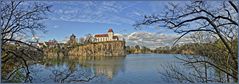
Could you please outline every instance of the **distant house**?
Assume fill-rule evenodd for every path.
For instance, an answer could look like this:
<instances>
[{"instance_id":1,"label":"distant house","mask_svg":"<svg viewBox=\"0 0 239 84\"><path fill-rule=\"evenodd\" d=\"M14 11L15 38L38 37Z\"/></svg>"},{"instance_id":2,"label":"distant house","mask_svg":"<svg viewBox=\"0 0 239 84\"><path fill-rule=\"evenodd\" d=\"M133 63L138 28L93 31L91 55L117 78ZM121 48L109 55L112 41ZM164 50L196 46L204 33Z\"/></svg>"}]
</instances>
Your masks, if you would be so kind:
<instances>
[{"instance_id":1,"label":"distant house","mask_svg":"<svg viewBox=\"0 0 239 84\"><path fill-rule=\"evenodd\" d=\"M30 44L31 45L35 47L38 47L38 42L29 42Z\"/></svg>"},{"instance_id":2,"label":"distant house","mask_svg":"<svg viewBox=\"0 0 239 84\"><path fill-rule=\"evenodd\" d=\"M93 37L95 38L94 41L94 42L98 42L111 41L115 41L119 40L118 36L114 36L114 33L112 29L109 29L107 34L97 34Z\"/></svg>"},{"instance_id":3,"label":"distant house","mask_svg":"<svg viewBox=\"0 0 239 84\"><path fill-rule=\"evenodd\" d=\"M48 42L39 43L38 42L36 46L40 48L44 47L42 46L51 47L56 47L58 43L54 38L53 40L49 40Z\"/></svg>"},{"instance_id":4,"label":"distant house","mask_svg":"<svg viewBox=\"0 0 239 84\"><path fill-rule=\"evenodd\" d=\"M44 47L45 46L47 45L44 43L38 43L38 45L36 45L40 48Z\"/></svg>"}]
</instances>

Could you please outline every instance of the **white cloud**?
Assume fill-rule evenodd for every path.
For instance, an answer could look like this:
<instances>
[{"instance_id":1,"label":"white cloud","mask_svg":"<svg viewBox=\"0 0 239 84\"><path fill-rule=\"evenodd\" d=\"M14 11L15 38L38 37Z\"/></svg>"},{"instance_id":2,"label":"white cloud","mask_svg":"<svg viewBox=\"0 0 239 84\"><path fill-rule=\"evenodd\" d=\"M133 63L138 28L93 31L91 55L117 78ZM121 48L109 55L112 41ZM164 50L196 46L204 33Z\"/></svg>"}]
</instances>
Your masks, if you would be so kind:
<instances>
[{"instance_id":1,"label":"white cloud","mask_svg":"<svg viewBox=\"0 0 239 84\"><path fill-rule=\"evenodd\" d=\"M140 18L147 13L149 13L150 10L146 10L139 8L141 5L146 6L151 4L148 4L140 2L134 2L130 3L126 2L118 2L114 1L106 2L100 1L102 2L92 1L88 1L78 2L75 1L71 2L55 2L50 4L53 4L53 9L54 11L50 18L53 20L73 21L78 22L100 23L114 24L118 25L125 24L134 24L137 18Z\"/></svg>"},{"instance_id":2,"label":"white cloud","mask_svg":"<svg viewBox=\"0 0 239 84\"><path fill-rule=\"evenodd\" d=\"M161 46L172 46L175 41L179 36L180 35L172 34L167 34L159 33L143 32L133 32L133 33L126 35L122 35L126 41L126 45L132 45L130 46L138 45L145 46L153 49ZM185 37L180 40L179 40L178 44L180 44L191 43L192 41L189 37Z\"/></svg>"}]
</instances>

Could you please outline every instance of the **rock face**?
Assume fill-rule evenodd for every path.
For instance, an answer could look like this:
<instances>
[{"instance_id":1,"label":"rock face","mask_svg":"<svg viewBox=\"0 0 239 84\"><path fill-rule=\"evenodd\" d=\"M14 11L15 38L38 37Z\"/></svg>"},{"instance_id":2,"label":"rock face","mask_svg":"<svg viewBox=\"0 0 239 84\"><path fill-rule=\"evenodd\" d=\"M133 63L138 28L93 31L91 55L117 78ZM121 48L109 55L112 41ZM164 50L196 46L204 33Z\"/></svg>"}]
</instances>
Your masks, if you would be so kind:
<instances>
[{"instance_id":1,"label":"rock face","mask_svg":"<svg viewBox=\"0 0 239 84\"><path fill-rule=\"evenodd\" d=\"M125 42L123 41L111 41L107 42L100 42L85 44L86 45L79 46L70 50L68 54L70 55L68 56L124 56L126 55L125 46Z\"/></svg>"}]
</instances>

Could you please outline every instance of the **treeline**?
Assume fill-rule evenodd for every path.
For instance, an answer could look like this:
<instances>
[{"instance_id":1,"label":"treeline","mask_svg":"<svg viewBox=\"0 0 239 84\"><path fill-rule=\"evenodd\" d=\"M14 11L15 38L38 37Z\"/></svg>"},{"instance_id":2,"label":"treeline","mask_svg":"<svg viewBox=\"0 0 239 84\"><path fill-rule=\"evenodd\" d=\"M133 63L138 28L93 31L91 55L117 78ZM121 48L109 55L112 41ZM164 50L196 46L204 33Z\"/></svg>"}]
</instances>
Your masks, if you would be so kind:
<instances>
[{"instance_id":1,"label":"treeline","mask_svg":"<svg viewBox=\"0 0 239 84\"><path fill-rule=\"evenodd\" d=\"M136 46L126 46L126 52L129 54L134 54L147 53L151 53L154 51L152 50L151 49L144 46L134 45Z\"/></svg>"},{"instance_id":2,"label":"treeline","mask_svg":"<svg viewBox=\"0 0 239 84\"><path fill-rule=\"evenodd\" d=\"M212 43L194 43L179 45L171 46L173 47L169 46L159 47L155 49L151 49L144 46L134 45L136 46L126 46L126 50L128 54L140 54L151 53L168 54L181 54L198 55L203 55L207 53L213 53L213 52L215 53L219 51L220 48L221 50L224 46L222 42L223 41L218 40ZM230 46L234 48L233 49L237 51L237 46ZM233 42L233 44L236 44L237 43L237 39L236 38Z\"/></svg>"},{"instance_id":3,"label":"treeline","mask_svg":"<svg viewBox=\"0 0 239 84\"><path fill-rule=\"evenodd\" d=\"M161 47L159 47L155 49L151 49L144 46L134 45L136 46L126 46L126 50L128 54L144 54L151 53L166 54L194 54L194 50L196 50L196 46L199 45L205 45L203 44L187 44L183 45L178 45L171 47L167 46Z\"/></svg>"},{"instance_id":4,"label":"treeline","mask_svg":"<svg viewBox=\"0 0 239 84\"><path fill-rule=\"evenodd\" d=\"M201 44L186 44L184 45L177 45L172 47L166 46L163 47L159 47L155 49L151 49L144 46L134 45L136 46L126 46L126 50L128 54L143 54L152 53L167 54L191 54L195 53L192 51L195 50L196 47L192 47L198 45L203 45Z\"/></svg>"},{"instance_id":5,"label":"treeline","mask_svg":"<svg viewBox=\"0 0 239 84\"><path fill-rule=\"evenodd\" d=\"M168 54L194 54L195 52L194 51L198 48L196 46L200 45L204 45L206 44L192 43L191 44L177 45L170 47L169 46L161 47L156 48L153 52L155 53Z\"/></svg>"},{"instance_id":6,"label":"treeline","mask_svg":"<svg viewBox=\"0 0 239 84\"><path fill-rule=\"evenodd\" d=\"M156 48L157 49L153 50L153 53L157 53L170 54L183 54L198 55L208 55L210 53L216 53L222 50L219 49L223 49L225 50L224 46L221 40L217 40L217 41L210 43L194 43L181 45L177 45L170 47L169 46ZM237 39L236 39L232 41L232 44L237 44ZM236 47L238 46L231 46L236 52L238 48Z\"/></svg>"}]
</instances>

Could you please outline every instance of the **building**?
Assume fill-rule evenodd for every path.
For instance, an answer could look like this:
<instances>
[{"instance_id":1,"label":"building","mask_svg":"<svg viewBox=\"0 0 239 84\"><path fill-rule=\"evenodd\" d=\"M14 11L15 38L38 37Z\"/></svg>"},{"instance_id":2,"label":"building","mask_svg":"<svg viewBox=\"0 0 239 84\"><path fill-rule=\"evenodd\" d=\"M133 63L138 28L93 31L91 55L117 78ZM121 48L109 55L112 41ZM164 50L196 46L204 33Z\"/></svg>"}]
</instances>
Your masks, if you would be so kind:
<instances>
[{"instance_id":1,"label":"building","mask_svg":"<svg viewBox=\"0 0 239 84\"><path fill-rule=\"evenodd\" d=\"M111 28L109 29L107 34L96 34L94 37L94 42L100 42L111 41L115 41L119 40L118 36L114 36L114 33L112 29Z\"/></svg>"},{"instance_id":2,"label":"building","mask_svg":"<svg viewBox=\"0 0 239 84\"><path fill-rule=\"evenodd\" d=\"M71 42L72 41L76 39L76 37L73 33L70 37Z\"/></svg>"},{"instance_id":3,"label":"building","mask_svg":"<svg viewBox=\"0 0 239 84\"><path fill-rule=\"evenodd\" d=\"M77 41L77 39L75 35L73 33L70 37L70 40L66 43L70 46L73 46L78 44Z\"/></svg>"},{"instance_id":4,"label":"building","mask_svg":"<svg viewBox=\"0 0 239 84\"><path fill-rule=\"evenodd\" d=\"M46 42L33 44L36 45L34 46L41 48L45 46L46 47L53 48L51 47L56 47L58 44L57 40L53 39L54 40L50 40Z\"/></svg>"},{"instance_id":5,"label":"building","mask_svg":"<svg viewBox=\"0 0 239 84\"><path fill-rule=\"evenodd\" d=\"M45 46L46 46L45 42L41 43L39 43L38 42L37 47L41 48Z\"/></svg>"}]
</instances>

